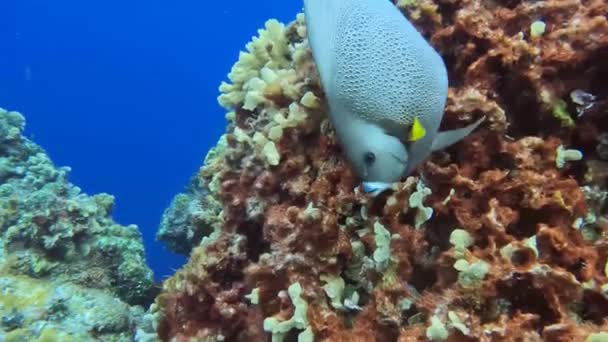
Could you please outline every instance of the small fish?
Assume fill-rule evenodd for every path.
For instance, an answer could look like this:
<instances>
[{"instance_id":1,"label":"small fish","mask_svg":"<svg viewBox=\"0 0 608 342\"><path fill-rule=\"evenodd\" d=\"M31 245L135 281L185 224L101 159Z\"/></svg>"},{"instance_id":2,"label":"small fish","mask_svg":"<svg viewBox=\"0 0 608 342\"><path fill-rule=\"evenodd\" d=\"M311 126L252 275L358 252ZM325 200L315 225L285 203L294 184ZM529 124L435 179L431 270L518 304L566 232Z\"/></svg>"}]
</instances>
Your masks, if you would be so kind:
<instances>
[{"instance_id":1,"label":"small fish","mask_svg":"<svg viewBox=\"0 0 608 342\"><path fill-rule=\"evenodd\" d=\"M597 98L592 94L586 92L580 89L575 89L570 93L570 97L572 102L578 106L576 106L578 117L584 116L585 112L592 108L596 102Z\"/></svg>"},{"instance_id":2,"label":"small fish","mask_svg":"<svg viewBox=\"0 0 608 342\"><path fill-rule=\"evenodd\" d=\"M447 70L441 57L391 2L383 0L304 0L308 37L313 55L328 102L331 119L339 140L355 170L362 179L364 190L376 194L386 189L409 173L433 151L447 147L469 134L482 122L483 118L464 128L443 132L437 132L444 112L448 87Z\"/></svg>"}]
</instances>

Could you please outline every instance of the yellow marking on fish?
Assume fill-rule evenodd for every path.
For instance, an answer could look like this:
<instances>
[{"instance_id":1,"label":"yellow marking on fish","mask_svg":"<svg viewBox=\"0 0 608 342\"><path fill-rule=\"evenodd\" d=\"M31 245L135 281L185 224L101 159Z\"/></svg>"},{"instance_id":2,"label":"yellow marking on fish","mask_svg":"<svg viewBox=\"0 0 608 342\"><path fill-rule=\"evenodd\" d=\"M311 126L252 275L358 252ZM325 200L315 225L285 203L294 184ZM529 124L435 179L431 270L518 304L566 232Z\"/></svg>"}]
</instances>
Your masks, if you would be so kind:
<instances>
[{"instance_id":1,"label":"yellow marking on fish","mask_svg":"<svg viewBox=\"0 0 608 342\"><path fill-rule=\"evenodd\" d=\"M426 133L425 129L420 122L416 116L412 125L411 129L409 133L408 141L413 142L417 141L425 137Z\"/></svg>"}]
</instances>

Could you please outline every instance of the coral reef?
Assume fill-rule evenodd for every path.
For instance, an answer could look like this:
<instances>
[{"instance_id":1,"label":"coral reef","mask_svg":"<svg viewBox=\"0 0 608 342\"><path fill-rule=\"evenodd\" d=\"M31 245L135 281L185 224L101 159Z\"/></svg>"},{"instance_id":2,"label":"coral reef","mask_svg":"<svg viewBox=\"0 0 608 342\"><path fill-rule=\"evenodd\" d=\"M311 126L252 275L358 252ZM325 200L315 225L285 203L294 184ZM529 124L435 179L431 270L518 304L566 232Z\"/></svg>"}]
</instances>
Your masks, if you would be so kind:
<instances>
[{"instance_id":1,"label":"coral reef","mask_svg":"<svg viewBox=\"0 0 608 342\"><path fill-rule=\"evenodd\" d=\"M186 216L164 230L182 230L181 236L201 235L202 239L181 239L195 245L189 263L166 281L153 309L161 340L258 341L400 341L439 340L462 341L595 341L605 339L608 332L608 218L606 214L606 164L602 159L603 132L608 130L608 88L604 80L608 72L608 6L602 1L523 1L489 2L470 0L400 1L396 3L445 58L450 76L450 91L443 128L461 126L484 114L488 119L482 129L446 151L434 154L418 171L378 197L366 195L342 153L326 113L323 94L307 44L303 14L287 27L271 19L242 53L221 89L220 103L228 109L228 130L202 167L195 185L204 198L182 197L179 206ZM205 211L210 200L212 229L195 228L190 213Z\"/></svg>"},{"instance_id":2,"label":"coral reef","mask_svg":"<svg viewBox=\"0 0 608 342\"><path fill-rule=\"evenodd\" d=\"M0 340L8 342L35 341L133 341L134 332L144 313L142 307L129 305L107 292L62 282L38 280L23 276L9 276L0 276L0 316L2 320L0 324Z\"/></svg>"},{"instance_id":3,"label":"coral reef","mask_svg":"<svg viewBox=\"0 0 608 342\"><path fill-rule=\"evenodd\" d=\"M208 189L200 180L197 175L192 180L185 192L175 196L170 205L164 212L159 229L156 235L157 239L162 242L173 252L188 255L191 251L192 247L198 245L203 237L207 236L214 231L222 227L223 221L220 214L222 209L220 202L210 195Z\"/></svg>"},{"instance_id":4,"label":"coral reef","mask_svg":"<svg viewBox=\"0 0 608 342\"><path fill-rule=\"evenodd\" d=\"M143 309L137 304L146 304L154 291L152 273L145 263L141 235L136 226L121 226L112 220L113 197L107 194L88 196L67 181L68 168L56 168L43 150L22 135L26 120L21 114L0 109L0 319L0 339L8 341L40 340L45 341L96 339L100 340L131 341L134 333L134 324L143 314Z\"/></svg>"}]
</instances>

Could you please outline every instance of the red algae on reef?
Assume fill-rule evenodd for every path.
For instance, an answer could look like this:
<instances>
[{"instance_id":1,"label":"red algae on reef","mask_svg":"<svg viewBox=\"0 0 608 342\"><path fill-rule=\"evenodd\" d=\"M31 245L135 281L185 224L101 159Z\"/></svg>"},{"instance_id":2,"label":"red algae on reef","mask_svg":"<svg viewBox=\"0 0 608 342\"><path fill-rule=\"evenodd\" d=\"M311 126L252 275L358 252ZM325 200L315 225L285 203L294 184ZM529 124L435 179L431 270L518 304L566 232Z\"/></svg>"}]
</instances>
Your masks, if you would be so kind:
<instances>
[{"instance_id":1,"label":"red algae on reef","mask_svg":"<svg viewBox=\"0 0 608 342\"><path fill-rule=\"evenodd\" d=\"M607 162L601 152L602 134L608 130L608 5L603 1L549 1L403 0L396 4L444 57L450 76L450 90L443 127L459 127L485 114L488 119L481 129L446 151L435 153L411 176L376 198L365 194L339 146L326 113L324 97L308 46L303 15L287 27L271 19L241 55L221 89L220 103L228 109L228 130L208 157L198 176L204 195L196 204L212 203L218 210L206 210L213 228L192 251L188 264L165 282L155 306L158 335L164 341L418 341L608 341L608 218L605 211Z\"/></svg>"}]
</instances>

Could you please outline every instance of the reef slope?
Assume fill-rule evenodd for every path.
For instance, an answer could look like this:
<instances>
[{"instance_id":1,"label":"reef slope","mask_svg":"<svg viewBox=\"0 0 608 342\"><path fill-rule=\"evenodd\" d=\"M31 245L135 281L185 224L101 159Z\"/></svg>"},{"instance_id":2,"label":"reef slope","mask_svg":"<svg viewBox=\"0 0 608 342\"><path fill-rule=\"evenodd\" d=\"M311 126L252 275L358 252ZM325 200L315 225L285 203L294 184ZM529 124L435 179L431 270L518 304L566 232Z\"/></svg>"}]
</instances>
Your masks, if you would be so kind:
<instances>
[{"instance_id":1,"label":"reef slope","mask_svg":"<svg viewBox=\"0 0 608 342\"><path fill-rule=\"evenodd\" d=\"M443 56L450 74L450 91L443 128L461 127L484 115L488 118L481 129L450 149L433 155L416 174L395 185L392 190L375 199L363 193L335 137L325 109L325 100L307 44L303 14L287 27L271 19L247 47L229 74L230 83L222 83L219 101L228 111L228 130L208 156L188 193L180 195L166 213L159 236L177 251L192 251L189 263L168 280L151 311L158 315L157 330L161 340L250 341L335 341L543 341L604 341L608 336L608 220L606 216L606 149L608 77L608 9L605 1L529 1L421 0L396 3Z\"/></svg>"},{"instance_id":2,"label":"reef slope","mask_svg":"<svg viewBox=\"0 0 608 342\"><path fill-rule=\"evenodd\" d=\"M140 305L148 303L153 293L152 272L145 263L141 234L135 225L121 226L110 217L115 198L107 194L87 195L67 180L69 167L58 168L51 161L43 149L24 136L25 119L21 114L0 109L0 341L132 341L145 312Z\"/></svg>"}]
</instances>

